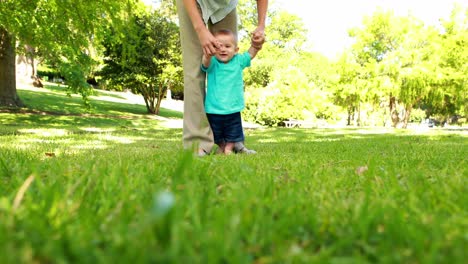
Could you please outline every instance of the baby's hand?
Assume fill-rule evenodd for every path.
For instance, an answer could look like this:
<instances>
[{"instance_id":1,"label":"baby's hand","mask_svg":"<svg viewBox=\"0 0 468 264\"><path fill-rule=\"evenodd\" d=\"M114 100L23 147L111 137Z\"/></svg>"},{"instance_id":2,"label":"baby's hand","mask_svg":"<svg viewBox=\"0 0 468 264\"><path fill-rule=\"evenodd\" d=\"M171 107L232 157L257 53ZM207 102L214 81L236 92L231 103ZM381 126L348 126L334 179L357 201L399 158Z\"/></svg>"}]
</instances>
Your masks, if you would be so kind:
<instances>
[{"instance_id":1,"label":"baby's hand","mask_svg":"<svg viewBox=\"0 0 468 264\"><path fill-rule=\"evenodd\" d=\"M255 31L252 35L251 42L252 46L257 49L261 49L265 41L265 36L263 31Z\"/></svg>"}]
</instances>

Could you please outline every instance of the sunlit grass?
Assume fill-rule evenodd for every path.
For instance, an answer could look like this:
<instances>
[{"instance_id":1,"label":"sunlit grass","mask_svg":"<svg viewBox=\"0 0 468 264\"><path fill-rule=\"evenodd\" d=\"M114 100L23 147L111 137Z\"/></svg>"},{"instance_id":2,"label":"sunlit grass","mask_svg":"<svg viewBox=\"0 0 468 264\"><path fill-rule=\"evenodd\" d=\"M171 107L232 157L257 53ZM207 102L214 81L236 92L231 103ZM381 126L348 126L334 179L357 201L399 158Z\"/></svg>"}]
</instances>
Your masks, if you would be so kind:
<instances>
[{"instance_id":1,"label":"sunlit grass","mask_svg":"<svg viewBox=\"0 0 468 264\"><path fill-rule=\"evenodd\" d=\"M69 96L66 91L66 87L48 84L44 88L18 87L18 94L27 107L31 109L40 109L43 111L64 114L89 114L115 116L133 117L141 115L145 115L147 111L145 106L139 102L134 102L126 100L124 93L119 94L114 92L100 91L95 92L98 96L91 96L90 99L91 108L84 107L83 101L80 95L73 94ZM182 118L182 113L162 108L160 115L165 117L174 118Z\"/></svg>"},{"instance_id":2,"label":"sunlit grass","mask_svg":"<svg viewBox=\"0 0 468 264\"><path fill-rule=\"evenodd\" d=\"M131 112L125 118L113 117L97 105L95 110L107 117L81 115L80 110L72 115L22 114L0 113L3 122L0 128L0 263L308 263L465 263L468 225L467 168L468 144L466 131L431 130L422 132L382 129L259 129L246 131L247 146L259 151L257 155L216 155L200 158L182 150L182 130L163 127L161 121ZM40 98L47 93L31 94L31 99ZM66 104L72 98L64 97L60 103ZM38 112L45 110L37 103ZM115 101L115 109L123 109Z\"/></svg>"}]
</instances>

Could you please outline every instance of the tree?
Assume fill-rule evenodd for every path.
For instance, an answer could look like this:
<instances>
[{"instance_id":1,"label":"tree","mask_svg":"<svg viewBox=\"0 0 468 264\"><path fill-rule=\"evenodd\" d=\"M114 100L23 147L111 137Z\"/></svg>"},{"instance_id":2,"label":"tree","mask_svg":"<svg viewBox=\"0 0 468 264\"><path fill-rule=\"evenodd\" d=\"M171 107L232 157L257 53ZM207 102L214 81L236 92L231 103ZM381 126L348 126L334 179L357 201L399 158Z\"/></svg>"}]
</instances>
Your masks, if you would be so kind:
<instances>
[{"instance_id":1,"label":"tree","mask_svg":"<svg viewBox=\"0 0 468 264\"><path fill-rule=\"evenodd\" d=\"M459 113L466 114L466 93L468 70L467 64L468 54L466 47L468 40L468 19L460 7L455 7L449 20L442 23L442 29L424 25L421 21L411 16L405 17L395 17L391 12L384 13L378 12L364 21L364 27L360 29L354 29L349 33L357 39L353 47L353 54L365 75L360 75L374 88L370 90L371 98L387 97L388 107L393 126L401 125L406 128L413 108L417 107L426 109L427 115L441 114L446 121L449 116Z\"/></svg>"},{"instance_id":2,"label":"tree","mask_svg":"<svg viewBox=\"0 0 468 264\"><path fill-rule=\"evenodd\" d=\"M351 125L351 121L354 120L354 117L359 105L359 95L356 89L356 81L358 80L359 72L359 64L353 60L355 59L347 53L343 53L343 54L340 58L335 65L336 72L338 76L338 79L335 87L334 96L334 102L338 105L346 109L347 115L347 126Z\"/></svg>"},{"instance_id":3,"label":"tree","mask_svg":"<svg viewBox=\"0 0 468 264\"><path fill-rule=\"evenodd\" d=\"M274 4L269 7L268 23L266 30L266 41L258 55L252 63L251 67L245 72L244 77L246 88L246 108L242 115L247 120L271 126L277 125L290 118L313 120L317 118L325 118L334 116L336 108L329 99L331 96L330 85L333 74L329 60L322 55L306 51L305 47L307 31L300 17L277 9ZM250 33L256 28L256 14L255 1L241 0L238 8L241 20L240 31L241 40L240 49L245 51L250 44Z\"/></svg>"},{"instance_id":4,"label":"tree","mask_svg":"<svg viewBox=\"0 0 468 264\"><path fill-rule=\"evenodd\" d=\"M46 58L57 65L62 75L66 78L70 91L79 92L85 97L89 94L90 87L86 84L86 77L89 73L93 61L88 54L91 43L99 38L103 27L111 23L118 26L125 17L125 13L131 12L136 0L64 1L30 0L26 1L2 0L0 8L0 70L0 106L23 106L16 92L14 61L17 46L28 45L43 53Z\"/></svg>"},{"instance_id":5,"label":"tree","mask_svg":"<svg viewBox=\"0 0 468 264\"><path fill-rule=\"evenodd\" d=\"M298 16L289 13L284 11L278 12L272 17L270 26L268 28L268 40L274 45L280 48L289 49L293 49L298 52L301 51L303 46L306 41L307 31L303 22Z\"/></svg>"},{"instance_id":6,"label":"tree","mask_svg":"<svg viewBox=\"0 0 468 264\"><path fill-rule=\"evenodd\" d=\"M269 81L266 85L256 85L246 82L249 86L246 90L246 107L244 114L246 119L257 122L264 125L273 126L280 124L284 121L291 118L295 119L313 121L319 118L325 118L334 117L335 108L329 99L331 96L330 86L332 75L331 66L326 58L319 54L302 51L279 49L281 55L271 55L271 50L267 48L268 53L265 59L272 68ZM250 72L250 77L245 80L255 80L255 75ZM252 72L259 72L256 68ZM259 63L256 60L254 64Z\"/></svg>"},{"instance_id":7,"label":"tree","mask_svg":"<svg viewBox=\"0 0 468 264\"><path fill-rule=\"evenodd\" d=\"M420 105L421 102L428 97L436 82L438 69L437 64L433 62L437 60L437 49L434 43L436 43L437 32L431 27L426 27L420 22L413 20L408 20L410 29L405 38L389 58L390 63L395 63L397 60L400 67L397 77L399 89L398 94L398 98L404 109L401 120L403 129L407 127L413 107Z\"/></svg>"},{"instance_id":8,"label":"tree","mask_svg":"<svg viewBox=\"0 0 468 264\"><path fill-rule=\"evenodd\" d=\"M380 100L375 100L376 97L382 96L382 92L374 86L383 82L397 83L398 71L393 67L388 68L386 63L390 54L398 48L408 29L405 18L395 17L392 12L386 12L379 10L372 15L363 19L363 28L354 28L349 31L350 36L355 38L356 40L352 47L352 53L356 62L359 64L358 75L361 90L359 94L364 95L368 98L372 98L375 103L381 103ZM396 106L397 98L397 85L387 85L383 86L388 89L384 93L388 100L389 114L395 127L399 121L399 114ZM357 98L359 104L363 98ZM352 81L357 83L357 80Z\"/></svg>"},{"instance_id":9,"label":"tree","mask_svg":"<svg viewBox=\"0 0 468 264\"><path fill-rule=\"evenodd\" d=\"M454 6L450 18L442 21L442 34L440 34L437 42L437 46L433 53L437 55L436 59L432 60L431 64L436 66L437 70L433 76L437 77L427 98L425 98L424 103L427 108L428 115L440 115L443 122L451 122L451 117L456 115L465 116L468 114L468 51L467 47L468 45L468 9L463 10L460 6Z\"/></svg>"},{"instance_id":10,"label":"tree","mask_svg":"<svg viewBox=\"0 0 468 264\"><path fill-rule=\"evenodd\" d=\"M437 80L436 76L438 71L437 66L437 49L435 45L437 37L437 31L432 27L426 27L422 22L411 16L405 17L396 17L390 12L379 12L364 20L364 28L351 30L350 35L356 37L356 42L353 47L353 53L356 60L360 65L361 73L358 77L364 81L366 87L372 87L361 94L367 94L367 99L381 104L383 96L387 97L387 103L391 120L395 128L400 123L406 129L413 107L418 106L429 97Z\"/></svg>"},{"instance_id":11,"label":"tree","mask_svg":"<svg viewBox=\"0 0 468 264\"><path fill-rule=\"evenodd\" d=\"M14 41L12 40L12 36L4 27L0 26L0 106L17 106L21 107L23 104L18 96L16 92L15 62Z\"/></svg>"},{"instance_id":12,"label":"tree","mask_svg":"<svg viewBox=\"0 0 468 264\"><path fill-rule=\"evenodd\" d=\"M131 19L124 29L127 34L123 36L116 37L116 34L107 34L109 38L104 42L105 50L104 67L100 74L109 86L115 89L129 89L138 94L143 96L148 112L154 114L159 114L160 105L161 101L166 93L167 89L177 88L182 86L182 79L181 54L178 36L178 26L162 13L155 9L151 14L142 13Z\"/></svg>"}]
</instances>

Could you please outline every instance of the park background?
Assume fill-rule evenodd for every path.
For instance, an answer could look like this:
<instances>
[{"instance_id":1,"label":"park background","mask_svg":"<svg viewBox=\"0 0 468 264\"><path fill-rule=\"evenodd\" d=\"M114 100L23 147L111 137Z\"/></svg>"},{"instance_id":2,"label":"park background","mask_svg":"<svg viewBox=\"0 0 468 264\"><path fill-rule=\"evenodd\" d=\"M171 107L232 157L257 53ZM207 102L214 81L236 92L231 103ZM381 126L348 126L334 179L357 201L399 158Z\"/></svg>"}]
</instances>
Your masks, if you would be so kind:
<instances>
[{"instance_id":1,"label":"park background","mask_svg":"<svg viewBox=\"0 0 468 264\"><path fill-rule=\"evenodd\" d=\"M467 54L467 9L461 5L448 5L438 21L429 23L416 17L387 8L373 9L349 28L349 45L332 56L315 50L307 20L272 0L267 29L267 43L251 69L245 72L247 105L244 117L255 129L245 129L247 146L258 151L256 155L211 155L199 158L182 149L180 124L182 91L178 29L173 1L153 1L151 6L132 1L0 1L0 233L0 263L405 263L462 263L466 262L468 218L466 102ZM256 26L255 1L240 1L242 50L248 47L248 34ZM301 122L303 128L282 127L291 119ZM169 89L174 99L165 98ZM340 16L328 19L340 23Z\"/></svg>"},{"instance_id":2,"label":"park background","mask_svg":"<svg viewBox=\"0 0 468 264\"><path fill-rule=\"evenodd\" d=\"M325 126L365 126L406 127L410 124L427 124L441 126L462 125L466 123L467 99L467 5L461 2L430 1L421 7L419 1L359 3L330 2L322 5L312 2L302 9L295 5L271 1L266 32L268 40L252 67L245 74L246 106L242 116L248 122L266 126L284 126L291 120L298 120L299 124L310 127ZM81 93L85 101L95 88L120 91L129 91L143 96L149 113L157 114L162 100L166 97L183 98L181 59L176 11L173 1L148 1L137 8L125 7L124 2L108 8L122 8L114 17L103 17L101 24L71 25L76 21L92 19L92 13L87 17L47 24L47 19L60 19L44 17L39 10L32 10L39 18L26 21L9 21L6 17L14 17L15 11L26 15L28 11L12 6L10 11L3 16L6 24L18 40L17 79L31 82L31 76L66 83L71 93ZM255 6L249 1L241 1L238 9L240 20L240 49L247 50L249 43L249 32L253 31L256 24ZM13 85L5 85L0 91L3 105L20 104ZM1 83L10 84L13 72L1 76L9 79ZM332 6L343 6L333 11ZM106 12L105 8L94 12ZM78 27L82 32L71 27Z\"/></svg>"}]
</instances>

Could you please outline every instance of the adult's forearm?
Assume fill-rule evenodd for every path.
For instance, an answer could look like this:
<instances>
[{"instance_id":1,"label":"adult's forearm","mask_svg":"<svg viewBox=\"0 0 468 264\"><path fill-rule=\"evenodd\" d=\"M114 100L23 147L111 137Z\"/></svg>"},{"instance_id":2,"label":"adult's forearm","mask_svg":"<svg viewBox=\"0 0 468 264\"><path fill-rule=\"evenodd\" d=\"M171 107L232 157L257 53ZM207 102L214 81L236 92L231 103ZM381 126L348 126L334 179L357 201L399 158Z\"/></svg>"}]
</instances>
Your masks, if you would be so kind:
<instances>
[{"instance_id":1,"label":"adult's forearm","mask_svg":"<svg viewBox=\"0 0 468 264\"><path fill-rule=\"evenodd\" d=\"M264 28L266 23L266 17L268 6L268 0L257 0L257 4L258 22L258 27L260 27Z\"/></svg>"}]
</instances>

